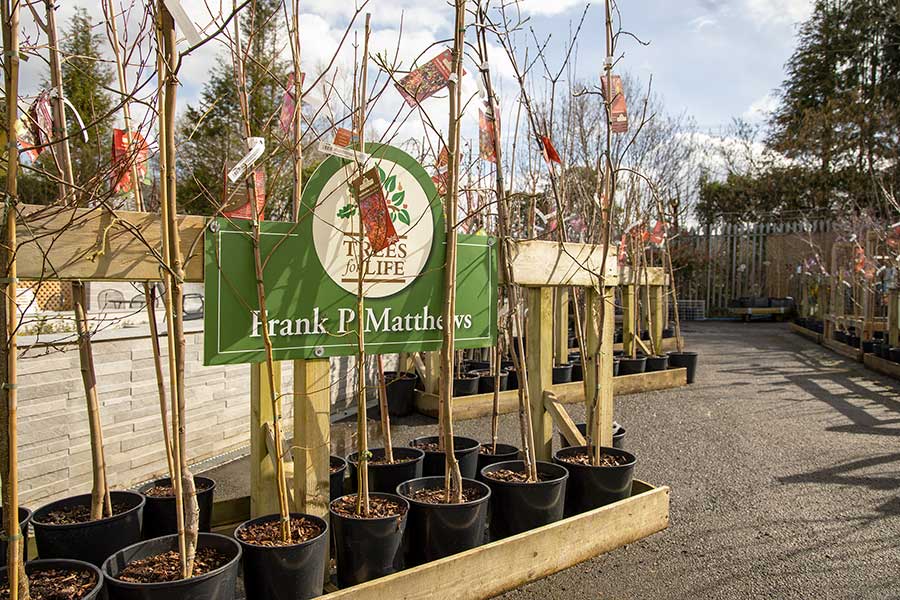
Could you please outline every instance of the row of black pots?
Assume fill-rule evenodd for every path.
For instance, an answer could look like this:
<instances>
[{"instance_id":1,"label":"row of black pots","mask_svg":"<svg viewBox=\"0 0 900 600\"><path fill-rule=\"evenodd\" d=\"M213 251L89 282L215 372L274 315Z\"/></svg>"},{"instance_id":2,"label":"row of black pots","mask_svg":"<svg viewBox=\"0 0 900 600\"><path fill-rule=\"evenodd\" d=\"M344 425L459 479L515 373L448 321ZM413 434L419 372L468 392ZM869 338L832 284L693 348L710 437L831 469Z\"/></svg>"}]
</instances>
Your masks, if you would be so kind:
<instances>
[{"instance_id":1,"label":"row of black pots","mask_svg":"<svg viewBox=\"0 0 900 600\"><path fill-rule=\"evenodd\" d=\"M61 524L48 523L48 515L53 512L91 504L91 497L87 494L65 498L46 505L35 511L30 521L33 528L39 556L44 559L72 559L83 560L99 566L114 552L135 542L177 533L175 497L159 497L147 496L142 493L157 485L169 485L170 480L166 478L154 481L141 487L139 492L125 491L110 491L111 504L122 509L112 516L83 523ZM210 532L215 481L200 476L193 478L198 489L197 498L199 513L199 532Z\"/></svg>"},{"instance_id":2,"label":"row of black pots","mask_svg":"<svg viewBox=\"0 0 900 600\"><path fill-rule=\"evenodd\" d=\"M900 363L900 347L891 347L889 342L884 340L874 341L872 350L874 354L880 358L893 361L894 362Z\"/></svg>"},{"instance_id":3,"label":"row of black pots","mask_svg":"<svg viewBox=\"0 0 900 600\"><path fill-rule=\"evenodd\" d=\"M586 451L584 447L560 449L554 456L553 463L537 463L541 481L534 483L503 482L484 476L489 472L504 469L523 471L524 463L519 460L489 463L481 469L479 479L464 478L465 488L477 488L477 498L458 504L432 504L415 500L416 491L428 488L438 488L444 485L444 476L422 477L398 484L395 493L373 492L369 496L390 499L400 504L406 512L398 516L365 519L336 513L332 507L331 516L335 532L338 581L339 587L347 587L395 572L402 568L433 561L483 544L489 505L491 539L499 539L551 523L562 519L630 496L635 457L618 448L603 448L604 453L627 457L627 463L616 467L597 467L567 463L564 459L568 454Z\"/></svg>"}]
</instances>

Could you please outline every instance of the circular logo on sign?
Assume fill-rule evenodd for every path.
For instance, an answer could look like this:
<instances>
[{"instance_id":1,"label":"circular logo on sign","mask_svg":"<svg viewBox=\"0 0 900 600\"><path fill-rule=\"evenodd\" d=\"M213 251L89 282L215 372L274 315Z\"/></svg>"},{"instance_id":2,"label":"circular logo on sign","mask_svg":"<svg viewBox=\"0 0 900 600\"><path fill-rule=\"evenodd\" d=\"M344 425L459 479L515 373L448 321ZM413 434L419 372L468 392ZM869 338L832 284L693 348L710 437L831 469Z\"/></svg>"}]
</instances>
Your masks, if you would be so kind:
<instances>
[{"instance_id":1,"label":"circular logo on sign","mask_svg":"<svg viewBox=\"0 0 900 600\"><path fill-rule=\"evenodd\" d=\"M319 259L327 275L338 285L349 292L357 293L360 274L360 247L363 253L362 272L363 292L365 297L382 298L401 292L422 274L431 253L436 225L431 202L435 192L423 169L404 153L394 148L381 146L364 165L362 176L357 165L346 161L327 178L317 196L312 227L314 245ZM405 165L411 162L421 173L413 173Z\"/></svg>"}]
</instances>

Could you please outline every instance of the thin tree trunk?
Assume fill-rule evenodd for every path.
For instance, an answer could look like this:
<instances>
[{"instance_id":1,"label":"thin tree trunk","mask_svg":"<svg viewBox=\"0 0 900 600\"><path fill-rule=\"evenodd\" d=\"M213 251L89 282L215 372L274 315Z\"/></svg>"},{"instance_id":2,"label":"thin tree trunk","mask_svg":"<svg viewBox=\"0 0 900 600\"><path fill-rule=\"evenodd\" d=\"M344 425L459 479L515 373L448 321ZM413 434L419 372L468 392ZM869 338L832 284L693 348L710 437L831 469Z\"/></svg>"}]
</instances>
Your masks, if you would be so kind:
<instances>
[{"instance_id":1,"label":"thin tree trunk","mask_svg":"<svg viewBox=\"0 0 900 600\"><path fill-rule=\"evenodd\" d=\"M357 296L357 314L358 336L357 359L357 409L358 461L358 489L356 510L358 515L368 516L370 511L368 468L369 453L367 423L365 354L365 322L363 281L365 269L364 243L365 235L361 209L357 198L357 207L359 232ZM357 120L360 152L365 152L365 129L367 94L366 90L367 80L368 49L371 14L367 12L366 16L360 78L360 85L357 92L359 100L357 108L359 112ZM365 165L357 163L357 176L362 177Z\"/></svg>"},{"instance_id":2,"label":"thin tree trunk","mask_svg":"<svg viewBox=\"0 0 900 600\"><path fill-rule=\"evenodd\" d=\"M501 365L500 343L498 337L498 342L490 351L492 372L494 383L491 422L491 449L492 454L496 454L497 450L499 427L500 403L499 398L500 393ZM499 163L497 168L500 168Z\"/></svg>"},{"instance_id":3,"label":"thin tree trunk","mask_svg":"<svg viewBox=\"0 0 900 600\"><path fill-rule=\"evenodd\" d=\"M390 424L390 419L382 355L378 355L377 360L379 384L380 417L385 450L385 458L389 464L394 462Z\"/></svg>"},{"instance_id":4,"label":"thin tree trunk","mask_svg":"<svg viewBox=\"0 0 900 600\"><path fill-rule=\"evenodd\" d=\"M144 281L143 290L150 331L150 338L159 397L160 413L168 470L170 474L174 471L174 461L166 407L167 403L155 311L156 303L155 287ZM104 7L108 38L115 57L118 86L122 98L125 129L128 133L130 143L133 130L130 107L130 95L127 88L127 82L118 38L117 25L113 0L106 0ZM142 190L138 175L137 161L132 160L130 166L133 190L135 197L136 209L143 212L146 208L142 196Z\"/></svg>"},{"instance_id":5,"label":"thin tree trunk","mask_svg":"<svg viewBox=\"0 0 900 600\"><path fill-rule=\"evenodd\" d=\"M454 453L453 426L452 420L453 366L455 331L457 239L460 150L460 126L461 87L465 24L465 0L455 0L455 29L452 56L453 71L449 84L449 117L448 150L449 156L447 192L445 200L445 214L447 233L445 272L445 296L443 310L443 341L441 351L441 381L440 394L444 399L441 432L444 439L445 469L445 498L447 502L462 503L462 479L458 463Z\"/></svg>"},{"instance_id":6,"label":"thin tree trunk","mask_svg":"<svg viewBox=\"0 0 900 600\"><path fill-rule=\"evenodd\" d=\"M2 479L3 507L2 515L3 527L9 539L6 561L11 600L29 600L28 578L24 571L23 545L18 516L17 425L17 352L16 333L18 325L16 250L16 219L17 181L19 161L15 145L11 143L6 149L6 204L3 242L0 248L0 258L5 273L4 290L6 297L0 312L0 328L4 337L0 351L3 355L0 376L0 418L2 425L0 432L0 475ZM6 98L6 118L5 127L8 139L13 141L18 112L17 102L19 87L19 0L2 0L2 32L5 59L3 63Z\"/></svg>"},{"instance_id":7,"label":"thin tree trunk","mask_svg":"<svg viewBox=\"0 0 900 600\"><path fill-rule=\"evenodd\" d=\"M182 561L182 576L187 579L192 573L198 537L199 513L193 476L189 468L186 456L184 367L185 363L185 342L183 322L183 290L184 272L177 217L175 155L175 133L174 129L178 81L173 70L177 62L176 36L173 19L164 2L160 0L159 7L162 48L161 65L164 76L162 95L163 105L160 117L160 144L162 177L165 181L165 196L161 197L168 267L167 277L168 287L169 326L168 339L172 404L173 450L176 475L172 481L175 494L179 524L179 543Z\"/></svg>"},{"instance_id":8,"label":"thin tree trunk","mask_svg":"<svg viewBox=\"0 0 900 600\"><path fill-rule=\"evenodd\" d=\"M79 344L80 368L84 387L91 443L92 473L91 508L90 520L112 516L112 508L107 480L101 423L90 332L85 311L86 297L85 286L81 281L72 283L75 318Z\"/></svg>"},{"instance_id":9,"label":"thin tree trunk","mask_svg":"<svg viewBox=\"0 0 900 600\"><path fill-rule=\"evenodd\" d=\"M293 67L294 73L294 88L295 110L293 122L294 183L292 209L293 221L298 222L299 214L302 197L302 172L303 168L302 145L302 135L301 128L302 122L301 47L299 31L299 22L300 0L293 0L292 24L290 34Z\"/></svg>"}]
</instances>

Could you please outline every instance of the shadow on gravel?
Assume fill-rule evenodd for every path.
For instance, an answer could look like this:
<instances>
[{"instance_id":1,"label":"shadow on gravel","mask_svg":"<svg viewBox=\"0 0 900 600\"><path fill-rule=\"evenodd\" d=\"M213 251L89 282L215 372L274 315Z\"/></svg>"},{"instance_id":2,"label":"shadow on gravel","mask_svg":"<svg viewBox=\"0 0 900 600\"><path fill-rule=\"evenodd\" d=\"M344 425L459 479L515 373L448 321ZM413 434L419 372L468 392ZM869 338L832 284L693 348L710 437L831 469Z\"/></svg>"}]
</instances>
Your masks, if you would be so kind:
<instances>
[{"instance_id":1,"label":"shadow on gravel","mask_svg":"<svg viewBox=\"0 0 900 600\"><path fill-rule=\"evenodd\" d=\"M851 485L864 487L875 490L892 490L900 488L900 477L885 475L885 473L900 474L900 453L889 454L852 461L827 468L789 476L777 478L779 482L786 484L805 483ZM900 507L895 499L886 504L894 504L895 509ZM887 470L883 468L889 465L895 465ZM860 471L869 471L861 474Z\"/></svg>"}]
</instances>

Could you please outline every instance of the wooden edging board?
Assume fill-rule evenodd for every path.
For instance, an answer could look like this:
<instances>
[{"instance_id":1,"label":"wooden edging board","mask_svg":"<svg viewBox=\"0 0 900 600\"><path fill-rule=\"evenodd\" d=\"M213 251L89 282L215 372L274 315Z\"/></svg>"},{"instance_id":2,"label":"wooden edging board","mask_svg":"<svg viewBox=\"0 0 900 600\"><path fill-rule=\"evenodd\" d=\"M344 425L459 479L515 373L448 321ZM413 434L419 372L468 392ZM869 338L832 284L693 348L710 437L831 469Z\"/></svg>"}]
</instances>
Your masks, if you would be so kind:
<instances>
[{"instance_id":1,"label":"wooden edging board","mask_svg":"<svg viewBox=\"0 0 900 600\"><path fill-rule=\"evenodd\" d=\"M861 349L854 348L846 344L825 338L823 338L821 343L822 345L839 354L854 361L861 362L863 357L863 353Z\"/></svg>"},{"instance_id":2,"label":"wooden edging board","mask_svg":"<svg viewBox=\"0 0 900 600\"><path fill-rule=\"evenodd\" d=\"M435 598L459 600L479 600L486 599L553 574L602 554L644 538L667 528L669 521L669 487L655 487L635 479L630 498L514 536L391 575L321 596L322 600L427 600Z\"/></svg>"},{"instance_id":3,"label":"wooden edging board","mask_svg":"<svg viewBox=\"0 0 900 600\"><path fill-rule=\"evenodd\" d=\"M866 367L880 373L894 378L900 380L900 364L879 357L873 354L864 354L864 363Z\"/></svg>"},{"instance_id":4,"label":"wooden edging board","mask_svg":"<svg viewBox=\"0 0 900 600\"><path fill-rule=\"evenodd\" d=\"M821 343L822 339L822 335L814 331L810 330L795 323L791 323L790 326L791 331L808 339L817 343Z\"/></svg>"},{"instance_id":5,"label":"wooden edging board","mask_svg":"<svg viewBox=\"0 0 900 600\"><path fill-rule=\"evenodd\" d=\"M686 369L681 368L655 372L618 376L613 379L613 392L616 396L675 388L687 385ZM462 420L478 418L491 414L493 405L493 393L453 398L454 419ZM562 403L584 402L583 382L568 383L552 385L549 391L557 395ZM428 416L437 417L439 396L421 391L416 391L416 405L417 411ZM500 393L500 414L506 414L518 411L518 390L509 390Z\"/></svg>"}]
</instances>

